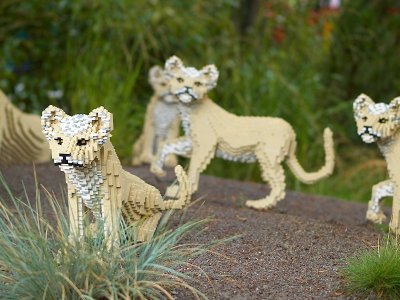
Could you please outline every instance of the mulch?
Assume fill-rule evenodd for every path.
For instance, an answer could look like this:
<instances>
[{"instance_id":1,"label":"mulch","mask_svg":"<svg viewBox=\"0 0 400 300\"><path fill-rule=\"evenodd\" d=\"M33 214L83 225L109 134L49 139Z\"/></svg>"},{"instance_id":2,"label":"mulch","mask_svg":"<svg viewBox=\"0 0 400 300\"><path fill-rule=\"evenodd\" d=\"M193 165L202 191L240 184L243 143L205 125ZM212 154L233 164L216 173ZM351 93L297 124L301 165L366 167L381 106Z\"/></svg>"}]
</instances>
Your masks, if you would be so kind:
<instances>
[{"instance_id":1,"label":"mulch","mask_svg":"<svg viewBox=\"0 0 400 300\"><path fill-rule=\"evenodd\" d=\"M192 198L197 202L188 209L185 218L189 220L210 217L214 218L201 233L187 237L185 243L205 243L213 239L222 239L229 236L240 235L235 239L215 249L221 255L206 253L192 262L201 267L209 278L200 272L195 272L195 285L211 299L344 299L340 273L347 258L362 249L376 246L382 234L376 227L365 221L366 205L332 198L288 192L285 198L275 208L268 211L255 211L244 206L245 199L256 199L264 197L269 191L267 185L261 183L243 182L202 175L199 190ZM16 195L23 196L22 181L31 200L35 199L35 182L32 165L20 165L9 167L0 167L2 173L11 189ZM64 174L51 164L36 165L37 181L61 199L61 190L65 188ZM167 179L160 181L149 173L147 166L135 168L127 167L126 169L163 191L172 181L174 176L170 170ZM177 299L187 299L188 294L177 290L175 294ZM0 186L0 197L7 199L5 189ZM44 208L45 213L52 214L51 208Z\"/></svg>"}]
</instances>

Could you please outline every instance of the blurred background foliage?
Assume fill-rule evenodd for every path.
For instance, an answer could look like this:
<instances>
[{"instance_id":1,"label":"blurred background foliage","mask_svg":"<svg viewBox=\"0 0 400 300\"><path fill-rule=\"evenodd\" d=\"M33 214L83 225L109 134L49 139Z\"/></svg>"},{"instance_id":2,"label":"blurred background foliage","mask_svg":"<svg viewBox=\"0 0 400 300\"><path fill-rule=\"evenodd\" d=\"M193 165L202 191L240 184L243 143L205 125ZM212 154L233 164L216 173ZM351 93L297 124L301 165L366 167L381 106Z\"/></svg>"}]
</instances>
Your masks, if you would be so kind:
<instances>
[{"instance_id":1,"label":"blurred background foliage","mask_svg":"<svg viewBox=\"0 0 400 300\"><path fill-rule=\"evenodd\" d=\"M372 185L386 177L386 167L375 145L364 145L357 136L352 110L352 102L359 93L365 92L378 101L386 102L397 95L400 86L398 53L400 40L400 7L397 1L380 1L344 0L340 10L324 9L312 1L244 0L189 0L129 0L45 1L1 0L0 5L0 86L21 109L39 113L49 104L59 105L69 113L85 113L102 104L114 114L113 142L123 162L129 163L132 144L141 132L145 109L152 92L147 82L147 72L152 65L161 64L172 55L179 55L187 65L198 67L214 62L220 70L219 84L210 96L225 109L240 115L266 115L282 117L292 124L298 136L298 156L303 166L309 171L323 165L322 131L328 125L334 130L337 150L337 166L334 176L312 186L302 185L287 171L288 188L356 200L368 201ZM243 165L214 159L206 173L232 178L260 180L258 165Z\"/></svg>"}]
</instances>

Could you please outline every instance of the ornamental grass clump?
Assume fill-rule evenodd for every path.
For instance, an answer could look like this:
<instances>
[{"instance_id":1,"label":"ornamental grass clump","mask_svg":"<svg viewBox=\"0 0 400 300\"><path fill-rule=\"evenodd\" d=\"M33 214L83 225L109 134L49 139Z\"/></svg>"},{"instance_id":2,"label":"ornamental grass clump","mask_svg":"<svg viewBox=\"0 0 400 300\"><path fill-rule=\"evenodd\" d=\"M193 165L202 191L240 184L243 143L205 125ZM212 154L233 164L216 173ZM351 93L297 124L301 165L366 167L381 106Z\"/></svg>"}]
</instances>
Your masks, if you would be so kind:
<instances>
[{"instance_id":1,"label":"ornamental grass clump","mask_svg":"<svg viewBox=\"0 0 400 300\"><path fill-rule=\"evenodd\" d=\"M400 242L397 237L388 237L379 245L377 249L363 251L348 260L348 263L343 273L344 277L346 290L349 294L363 298L371 296L380 299L400 299Z\"/></svg>"},{"instance_id":2,"label":"ornamental grass clump","mask_svg":"<svg viewBox=\"0 0 400 300\"><path fill-rule=\"evenodd\" d=\"M65 208L49 194L47 201L40 199L40 193L37 189L36 201L30 202L27 196L22 200L15 198L4 181L4 177L0 176L0 182L8 194L8 199L0 199L0 294L2 299L158 299L163 298L172 299L172 291L186 289L198 299L207 297L192 285L191 272L203 272L200 268L192 265L189 261L205 252L222 241L215 241L206 245L191 245L182 243L182 239L185 235L201 228L207 220L198 220L172 225L178 221L176 217L172 218L175 222L171 222L170 214L164 215L153 238L146 243L134 243L134 227L121 229L119 245L110 245L102 234L94 228L88 230L85 240L68 237L68 223ZM186 273L181 272L183 266ZM44 206L45 201L50 207ZM102 225L96 224L98 228Z\"/></svg>"}]
</instances>

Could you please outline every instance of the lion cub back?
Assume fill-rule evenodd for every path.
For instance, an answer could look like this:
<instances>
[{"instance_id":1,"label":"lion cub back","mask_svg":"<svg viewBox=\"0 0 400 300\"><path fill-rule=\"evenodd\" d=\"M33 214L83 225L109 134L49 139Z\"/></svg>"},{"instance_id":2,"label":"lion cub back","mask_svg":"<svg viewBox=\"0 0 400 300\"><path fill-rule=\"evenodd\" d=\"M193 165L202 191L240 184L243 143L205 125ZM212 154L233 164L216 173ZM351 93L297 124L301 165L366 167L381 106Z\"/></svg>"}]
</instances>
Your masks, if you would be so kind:
<instances>
[{"instance_id":1,"label":"lion cub back","mask_svg":"<svg viewBox=\"0 0 400 300\"><path fill-rule=\"evenodd\" d=\"M216 139L227 142L231 147L239 147L255 145L265 141L268 145L272 145L279 148L285 145L288 140L291 141L296 137L293 128L284 120L280 118L268 117L238 116L226 111L211 100L207 98L202 100L198 105L194 107L191 116L191 122L193 129L193 135L200 135L204 132L204 137L209 137L213 134Z\"/></svg>"},{"instance_id":2,"label":"lion cub back","mask_svg":"<svg viewBox=\"0 0 400 300\"><path fill-rule=\"evenodd\" d=\"M41 124L40 117L32 114L25 114L15 107L12 104L0 90L0 165L14 164L18 163L45 162L50 160L50 152L48 148L48 144L44 136L41 131Z\"/></svg>"}]
</instances>

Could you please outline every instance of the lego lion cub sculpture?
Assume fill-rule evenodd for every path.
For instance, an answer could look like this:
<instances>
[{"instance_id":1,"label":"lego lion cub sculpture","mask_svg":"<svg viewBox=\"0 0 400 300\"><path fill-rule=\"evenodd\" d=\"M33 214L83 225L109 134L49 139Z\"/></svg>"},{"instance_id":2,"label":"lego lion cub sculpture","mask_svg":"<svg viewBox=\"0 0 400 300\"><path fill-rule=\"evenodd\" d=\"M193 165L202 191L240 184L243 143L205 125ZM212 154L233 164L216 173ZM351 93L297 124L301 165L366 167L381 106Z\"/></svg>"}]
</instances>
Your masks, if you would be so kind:
<instances>
[{"instance_id":1,"label":"lego lion cub sculpture","mask_svg":"<svg viewBox=\"0 0 400 300\"><path fill-rule=\"evenodd\" d=\"M132 165L139 165L143 163L150 164L154 158L162 142L168 139L179 137L179 124L180 126L177 104L178 106L178 101L176 97L169 92L168 85L168 78L166 73L160 66L153 66L149 72L149 82L153 89L154 93L147 107L144 125L142 134L133 146L133 152ZM177 159L175 155L171 155L166 158L165 164L170 167L177 166Z\"/></svg>"},{"instance_id":2,"label":"lego lion cub sculpture","mask_svg":"<svg viewBox=\"0 0 400 300\"><path fill-rule=\"evenodd\" d=\"M132 174L123 170L120 162L110 140L113 127L112 114L102 107L95 109L88 115L81 114L70 116L58 107L50 106L42 112L42 129L49 143L54 163L65 173L68 189L69 215L71 233L83 237L84 233L84 214L91 211L95 219L103 223L105 234L116 233L120 225L121 216L127 224L135 224L137 228L137 241L146 241L153 235L163 211L170 209L180 209L187 205L190 199L190 184L183 169L179 166L175 168L180 190L178 200L164 200L158 190Z\"/></svg>"},{"instance_id":3,"label":"lego lion cub sculpture","mask_svg":"<svg viewBox=\"0 0 400 300\"><path fill-rule=\"evenodd\" d=\"M36 115L24 113L15 107L0 90L0 165L4 165L35 162L40 163L50 161L50 152L48 148L48 144L45 137L41 131L41 126L40 117Z\"/></svg>"},{"instance_id":4,"label":"lego lion cub sculpture","mask_svg":"<svg viewBox=\"0 0 400 300\"><path fill-rule=\"evenodd\" d=\"M175 56L166 61L165 68L170 77L169 85L171 93L180 100L179 111L185 135L174 140L168 140L160 150L151 167L151 171L159 176L164 176L163 166L166 156L173 153L191 158L188 175L192 185L192 192L197 191L200 173L206 168L210 161L215 156L227 160L248 163L259 162L262 169L262 178L271 185L271 194L265 198L258 200L248 200L245 205L257 209L267 209L272 207L285 196L285 178L282 163L285 159L289 167L298 179L309 184L328 176L332 173L334 166L334 154L332 133L328 127L324 130L325 164L318 172L306 173L299 163L295 155L296 145L296 136L292 127L285 121L279 118L267 117L255 117L237 116L226 111L207 97L207 92L216 86L219 74L217 68L213 65L205 66L200 70L190 67L185 67L180 59Z\"/></svg>"},{"instance_id":5,"label":"lego lion cub sculpture","mask_svg":"<svg viewBox=\"0 0 400 300\"><path fill-rule=\"evenodd\" d=\"M400 168L399 164L400 150L400 97L393 99L390 104L380 103L376 103L366 95L362 94L354 101L353 108L358 134L366 144L376 142L387 163L387 166L390 179L380 182L373 186L371 199L368 204L368 209L366 214L366 218L371 221L377 223L382 223L386 218L381 207L381 200L385 197L393 197L392 214L390 225L390 229L394 232L399 232L400 226L399 218L400 206L400 192L399 188L400 182Z\"/></svg>"}]
</instances>

